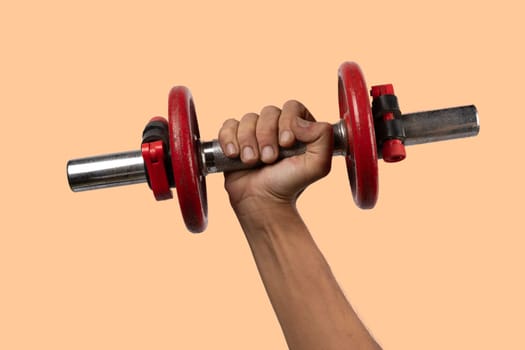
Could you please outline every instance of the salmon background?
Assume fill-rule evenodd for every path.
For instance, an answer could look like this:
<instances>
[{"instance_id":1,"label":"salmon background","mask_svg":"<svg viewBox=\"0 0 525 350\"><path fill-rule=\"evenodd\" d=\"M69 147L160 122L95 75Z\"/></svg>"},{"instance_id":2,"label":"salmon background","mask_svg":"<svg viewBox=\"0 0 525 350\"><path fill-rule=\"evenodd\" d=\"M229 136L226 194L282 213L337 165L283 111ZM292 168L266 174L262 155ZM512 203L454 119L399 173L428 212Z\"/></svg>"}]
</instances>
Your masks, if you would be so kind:
<instances>
[{"instance_id":1,"label":"salmon background","mask_svg":"<svg viewBox=\"0 0 525 350\"><path fill-rule=\"evenodd\" d=\"M65 168L68 159L139 148L142 129L150 116L167 114L167 94L172 85L187 85L194 95L203 140L213 139L224 120L293 98L304 102L319 120L337 121L337 68L344 60L358 61L369 85L393 82L403 113L476 103L482 128L477 138L409 147L407 160L396 165L380 163L380 198L376 209L364 212L354 206L342 157L334 160L333 173L307 190L298 205L349 300L384 349L525 349L523 330L525 324L523 175L524 95L523 7L516 1L391 1L387 2L223 1L74 2L50 1L3 2L0 6L0 110L2 137L0 248L0 349L283 349L287 347L224 189L222 174L208 176L209 228L201 236L187 233L176 201L155 202L146 184L74 194L68 189Z\"/></svg>"}]
</instances>

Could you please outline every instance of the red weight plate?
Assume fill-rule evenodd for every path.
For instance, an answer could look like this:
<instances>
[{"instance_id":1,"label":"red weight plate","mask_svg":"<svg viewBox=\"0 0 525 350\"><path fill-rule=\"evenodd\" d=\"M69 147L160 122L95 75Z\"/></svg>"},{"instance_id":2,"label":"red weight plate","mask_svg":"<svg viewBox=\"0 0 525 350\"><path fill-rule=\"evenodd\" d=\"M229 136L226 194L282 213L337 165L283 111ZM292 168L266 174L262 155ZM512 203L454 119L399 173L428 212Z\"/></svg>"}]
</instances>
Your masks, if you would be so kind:
<instances>
[{"instance_id":1,"label":"red weight plate","mask_svg":"<svg viewBox=\"0 0 525 350\"><path fill-rule=\"evenodd\" d=\"M207 227L207 200L205 179L200 170L199 150L198 147L200 137L193 100L190 92L186 87L180 86L176 86L170 91L169 98L169 122L171 157L174 178L181 211L186 225L189 231L196 233L202 232Z\"/></svg>"},{"instance_id":2,"label":"red weight plate","mask_svg":"<svg viewBox=\"0 0 525 350\"><path fill-rule=\"evenodd\" d=\"M349 148L346 158L347 169L354 200L357 206L363 209L369 209L374 207L378 196L378 178L377 153L374 126L367 87L362 73L358 65L353 62L345 62L340 67L338 73L338 87L340 118L344 119L347 131L347 136Z\"/></svg>"}]
</instances>

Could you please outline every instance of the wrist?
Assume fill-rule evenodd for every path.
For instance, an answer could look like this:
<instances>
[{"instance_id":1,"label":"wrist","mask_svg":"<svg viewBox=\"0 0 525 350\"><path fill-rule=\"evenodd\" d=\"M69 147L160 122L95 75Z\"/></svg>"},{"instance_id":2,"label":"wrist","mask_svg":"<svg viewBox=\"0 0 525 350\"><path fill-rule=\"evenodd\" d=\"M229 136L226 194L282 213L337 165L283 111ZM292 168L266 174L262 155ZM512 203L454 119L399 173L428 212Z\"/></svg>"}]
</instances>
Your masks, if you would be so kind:
<instances>
[{"instance_id":1,"label":"wrist","mask_svg":"<svg viewBox=\"0 0 525 350\"><path fill-rule=\"evenodd\" d=\"M230 196L230 202L233 209L239 219L257 220L259 218L265 215L274 216L285 213L290 215L294 214L298 215L295 204L295 201L287 200L288 199L267 196L251 195L239 200L233 201Z\"/></svg>"},{"instance_id":2,"label":"wrist","mask_svg":"<svg viewBox=\"0 0 525 350\"><path fill-rule=\"evenodd\" d=\"M294 203L282 201L259 198L242 201L243 203L233 206L236 215L244 231L248 236L252 234L259 235L263 233L268 234L281 232L285 226L297 223L297 224L304 225Z\"/></svg>"}]
</instances>

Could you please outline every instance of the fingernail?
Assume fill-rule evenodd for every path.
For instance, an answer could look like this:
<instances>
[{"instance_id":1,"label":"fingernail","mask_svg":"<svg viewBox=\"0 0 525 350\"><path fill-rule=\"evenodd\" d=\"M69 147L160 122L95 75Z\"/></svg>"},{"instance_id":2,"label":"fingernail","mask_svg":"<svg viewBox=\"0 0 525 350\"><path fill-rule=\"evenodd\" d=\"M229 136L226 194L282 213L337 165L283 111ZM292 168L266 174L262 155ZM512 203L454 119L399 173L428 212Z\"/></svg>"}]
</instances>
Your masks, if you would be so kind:
<instances>
[{"instance_id":1,"label":"fingernail","mask_svg":"<svg viewBox=\"0 0 525 350\"><path fill-rule=\"evenodd\" d=\"M285 144L291 141L293 136L291 132L287 130L285 130L280 133L280 143L285 143Z\"/></svg>"},{"instance_id":2,"label":"fingernail","mask_svg":"<svg viewBox=\"0 0 525 350\"><path fill-rule=\"evenodd\" d=\"M306 120L301 118L297 118L297 124L301 127L305 128L311 125L311 122L310 122Z\"/></svg>"},{"instance_id":3,"label":"fingernail","mask_svg":"<svg viewBox=\"0 0 525 350\"><path fill-rule=\"evenodd\" d=\"M269 146L265 146L262 150L262 159L267 161L272 159L274 152L273 147Z\"/></svg>"},{"instance_id":4,"label":"fingernail","mask_svg":"<svg viewBox=\"0 0 525 350\"><path fill-rule=\"evenodd\" d=\"M229 155L230 156L235 154L236 153L236 149L234 145L235 144L229 143L226 146L226 151L227 155Z\"/></svg>"},{"instance_id":5,"label":"fingernail","mask_svg":"<svg viewBox=\"0 0 525 350\"><path fill-rule=\"evenodd\" d=\"M249 146L245 147L244 146L243 153L243 160L250 160L254 158L255 156L255 155L252 148Z\"/></svg>"}]
</instances>

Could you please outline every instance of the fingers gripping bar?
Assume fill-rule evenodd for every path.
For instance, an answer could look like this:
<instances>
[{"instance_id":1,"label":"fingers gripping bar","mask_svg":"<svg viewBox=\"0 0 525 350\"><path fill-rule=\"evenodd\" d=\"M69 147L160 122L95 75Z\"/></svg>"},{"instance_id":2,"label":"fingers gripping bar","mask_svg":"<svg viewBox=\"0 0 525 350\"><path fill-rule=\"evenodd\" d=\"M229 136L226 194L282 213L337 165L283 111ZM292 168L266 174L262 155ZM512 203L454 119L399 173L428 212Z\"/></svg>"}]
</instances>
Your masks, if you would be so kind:
<instances>
[{"instance_id":1,"label":"fingers gripping bar","mask_svg":"<svg viewBox=\"0 0 525 350\"><path fill-rule=\"evenodd\" d=\"M158 117L151 120L165 129L164 136L145 138L140 150L70 160L67 165L67 174L70 187L74 192L148 182L158 200L172 198L170 187L176 187L178 199L186 226L192 232L202 232L207 224L207 206L205 176L211 173L234 171L260 166L262 164L248 165L237 159L228 158L222 151L218 140L201 142L193 100L188 88L178 86L172 89L169 98L169 121ZM405 158L404 146L474 136L479 133L479 122L476 107L471 105L401 115L391 84L375 86L370 90L373 100L371 109L369 95L360 69L354 62L344 62L338 71L340 120L333 125L334 141L333 156L345 156L353 199L360 208L373 208L377 199L377 158L392 162L399 161ZM305 153L305 145L298 143L289 148L279 150L279 159Z\"/></svg>"}]
</instances>

